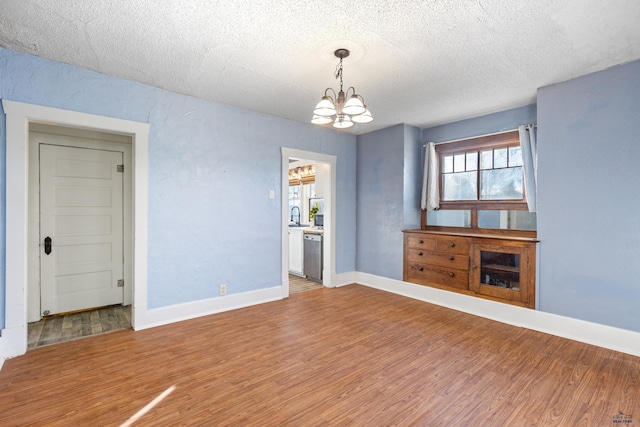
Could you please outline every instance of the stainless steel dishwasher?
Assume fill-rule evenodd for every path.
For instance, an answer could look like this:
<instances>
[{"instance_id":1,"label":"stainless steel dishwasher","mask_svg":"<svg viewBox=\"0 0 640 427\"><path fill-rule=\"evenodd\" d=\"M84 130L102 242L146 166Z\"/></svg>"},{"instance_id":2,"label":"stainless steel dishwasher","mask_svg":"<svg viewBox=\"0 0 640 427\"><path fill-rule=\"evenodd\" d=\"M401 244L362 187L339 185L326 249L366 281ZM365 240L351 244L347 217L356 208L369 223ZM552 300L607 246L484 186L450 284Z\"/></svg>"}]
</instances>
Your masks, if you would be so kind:
<instances>
[{"instance_id":1,"label":"stainless steel dishwasher","mask_svg":"<svg viewBox=\"0 0 640 427\"><path fill-rule=\"evenodd\" d=\"M323 240L321 234L304 233L304 272L309 280L310 280L322 283L323 255Z\"/></svg>"}]
</instances>

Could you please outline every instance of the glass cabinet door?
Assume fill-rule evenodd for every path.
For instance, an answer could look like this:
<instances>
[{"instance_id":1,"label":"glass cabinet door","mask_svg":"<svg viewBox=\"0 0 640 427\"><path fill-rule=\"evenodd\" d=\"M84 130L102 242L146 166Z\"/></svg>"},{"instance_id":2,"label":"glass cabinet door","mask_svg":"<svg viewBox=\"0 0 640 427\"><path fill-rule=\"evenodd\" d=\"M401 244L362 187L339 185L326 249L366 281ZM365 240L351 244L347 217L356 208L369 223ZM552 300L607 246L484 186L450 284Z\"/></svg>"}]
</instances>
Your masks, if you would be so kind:
<instances>
[{"instance_id":1,"label":"glass cabinet door","mask_svg":"<svg viewBox=\"0 0 640 427\"><path fill-rule=\"evenodd\" d=\"M520 286L520 254L488 251L480 250L480 267L481 271L480 278L480 282L485 285L514 290L519 292Z\"/></svg>"},{"instance_id":2,"label":"glass cabinet door","mask_svg":"<svg viewBox=\"0 0 640 427\"><path fill-rule=\"evenodd\" d=\"M535 304L534 290L535 284L535 275L534 271L535 261L535 255L534 244L526 242L512 242L508 245L476 243L472 244L471 257L470 289L479 294L517 302L524 306L533 308Z\"/></svg>"}]
</instances>

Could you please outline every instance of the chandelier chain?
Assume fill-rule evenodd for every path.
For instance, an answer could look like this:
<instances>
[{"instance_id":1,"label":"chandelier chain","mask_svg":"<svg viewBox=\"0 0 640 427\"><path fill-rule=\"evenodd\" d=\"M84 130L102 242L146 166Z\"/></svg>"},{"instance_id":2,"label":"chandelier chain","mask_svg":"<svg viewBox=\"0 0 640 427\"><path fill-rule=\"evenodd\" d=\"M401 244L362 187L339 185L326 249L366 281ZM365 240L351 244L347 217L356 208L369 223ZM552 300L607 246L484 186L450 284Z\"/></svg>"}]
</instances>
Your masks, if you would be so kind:
<instances>
[{"instance_id":1,"label":"chandelier chain","mask_svg":"<svg viewBox=\"0 0 640 427\"><path fill-rule=\"evenodd\" d=\"M343 62L343 58L340 58L340 60L335 73L335 78L340 80L340 91L344 90L343 89L343 68L342 64Z\"/></svg>"}]
</instances>

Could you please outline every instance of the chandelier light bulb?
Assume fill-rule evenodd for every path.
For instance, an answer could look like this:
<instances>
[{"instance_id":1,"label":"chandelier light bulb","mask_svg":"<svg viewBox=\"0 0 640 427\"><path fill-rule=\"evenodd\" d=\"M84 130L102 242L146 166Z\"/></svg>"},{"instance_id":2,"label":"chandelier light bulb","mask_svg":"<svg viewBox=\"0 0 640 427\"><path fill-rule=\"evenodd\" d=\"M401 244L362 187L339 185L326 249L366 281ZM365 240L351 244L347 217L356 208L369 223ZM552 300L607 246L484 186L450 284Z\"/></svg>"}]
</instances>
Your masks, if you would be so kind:
<instances>
[{"instance_id":1,"label":"chandelier light bulb","mask_svg":"<svg viewBox=\"0 0 640 427\"><path fill-rule=\"evenodd\" d=\"M333 103L331 99L327 96L323 96L320 102L316 106L313 112L317 115L322 116L331 116L336 114L337 112Z\"/></svg>"},{"instance_id":2,"label":"chandelier light bulb","mask_svg":"<svg viewBox=\"0 0 640 427\"><path fill-rule=\"evenodd\" d=\"M348 114L352 116L364 113L366 109L362 101L358 97L358 96L354 94L349 99L344 105L342 109L342 113Z\"/></svg>"},{"instance_id":3,"label":"chandelier light bulb","mask_svg":"<svg viewBox=\"0 0 640 427\"><path fill-rule=\"evenodd\" d=\"M338 114L333 124L333 127L340 129L345 129L350 127L354 125L351 119L348 115L344 114Z\"/></svg>"},{"instance_id":4,"label":"chandelier light bulb","mask_svg":"<svg viewBox=\"0 0 640 427\"><path fill-rule=\"evenodd\" d=\"M312 124L321 125L329 124L333 121L331 117L330 116L326 116L314 115L311 121Z\"/></svg>"},{"instance_id":5,"label":"chandelier light bulb","mask_svg":"<svg viewBox=\"0 0 640 427\"><path fill-rule=\"evenodd\" d=\"M368 109L366 109L362 114L356 115L351 117L351 119L354 123L363 124L369 123L374 120L373 119Z\"/></svg>"}]
</instances>

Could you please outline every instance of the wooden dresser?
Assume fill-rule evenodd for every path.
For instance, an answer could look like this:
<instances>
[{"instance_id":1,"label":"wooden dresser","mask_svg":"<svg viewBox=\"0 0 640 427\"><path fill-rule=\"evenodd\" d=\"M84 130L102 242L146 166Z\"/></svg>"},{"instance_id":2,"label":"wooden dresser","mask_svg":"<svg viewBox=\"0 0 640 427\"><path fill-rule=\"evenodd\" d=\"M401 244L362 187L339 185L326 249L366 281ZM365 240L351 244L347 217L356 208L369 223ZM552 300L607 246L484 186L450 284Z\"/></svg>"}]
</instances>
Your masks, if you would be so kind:
<instances>
[{"instance_id":1,"label":"wooden dresser","mask_svg":"<svg viewBox=\"0 0 640 427\"><path fill-rule=\"evenodd\" d=\"M438 232L419 230L404 230L404 281L438 288L531 308L535 308L535 268L536 240L529 238Z\"/></svg>"}]
</instances>

